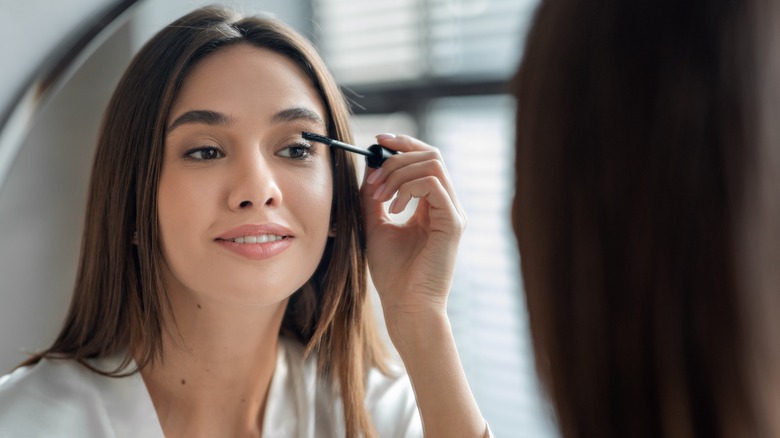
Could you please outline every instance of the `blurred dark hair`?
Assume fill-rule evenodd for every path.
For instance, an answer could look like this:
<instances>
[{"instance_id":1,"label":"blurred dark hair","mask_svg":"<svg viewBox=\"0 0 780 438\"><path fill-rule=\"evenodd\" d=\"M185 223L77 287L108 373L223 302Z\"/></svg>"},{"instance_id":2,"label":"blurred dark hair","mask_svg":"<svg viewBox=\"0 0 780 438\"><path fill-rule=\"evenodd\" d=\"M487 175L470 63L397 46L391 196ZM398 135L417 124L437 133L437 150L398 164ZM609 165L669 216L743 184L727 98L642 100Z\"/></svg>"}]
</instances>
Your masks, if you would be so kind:
<instances>
[{"instance_id":1,"label":"blurred dark hair","mask_svg":"<svg viewBox=\"0 0 780 438\"><path fill-rule=\"evenodd\" d=\"M780 148L778 4L756 0L673 1L559 0L541 2L528 37L523 61L513 85L518 104L517 119L516 192L513 210L538 371L552 400L564 437L776 437L780 431L773 422L778 399L778 337L780 237Z\"/></svg>"}]
</instances>

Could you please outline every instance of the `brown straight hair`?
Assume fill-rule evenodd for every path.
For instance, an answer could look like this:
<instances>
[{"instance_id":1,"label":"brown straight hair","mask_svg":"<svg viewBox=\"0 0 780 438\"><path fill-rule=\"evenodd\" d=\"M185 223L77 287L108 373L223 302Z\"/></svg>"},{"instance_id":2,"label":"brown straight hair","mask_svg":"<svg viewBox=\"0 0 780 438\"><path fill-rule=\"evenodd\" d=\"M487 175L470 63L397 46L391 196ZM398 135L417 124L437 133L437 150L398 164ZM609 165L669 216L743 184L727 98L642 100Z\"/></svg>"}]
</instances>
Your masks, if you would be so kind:
<instances>
[{"instance_id":1,"label":"brown straight hair","mask_svg":"<svg viewBox=\"0 0 780 438\"><path fill-rule=\"evenodd\" d=\"M123 367L108 375L117 376L132 360L135 352L139 369L161 358L163 330L176 331L162 275L163 258L159 236L157 198L167 121L172 106L188 73L206 56L232 44L248 44L277 52L294 61L308 75L327 109L327 128L329 137L350 143L349 110L343 94L312 45L289 27L275 20L255 17L243 18L228 10L212 7L195 10L160 31L139 51L121 79L105 113L92 172L78 272L71 304L63 328L51 347L24 362L29 365L43 358L74 358L89 367L86 359L127 352ZM330 238L322 260L309 282L291 297L282 324L282 331L306 344L306 355L316 350L320 372L340 387L347 436L374 436L374 430L364 404L366 373L370 366L386 371L384 346L377 332L367 294L367 270L357 176L354 161L343 151L330 150L335 185L331 221L337 229L336 237Z\"/></svg>"},{"instance_id":2,"label":"brown straight hair","mask_svg":"<svg viewBox=\"0 0 780 438\"><path fill-rule=\"evenodd\" d=\"M749 437L778 437L777 416L780 360L778 335L780 240L780 135L780 97L777 81L780 65L777 3L757 0L688 1L542 0L528 37L522 65L513 85L517 101L516 192L512 215L519 247L537 369L553 403L561 431L566 438Z\"/></svg>"}]
</instances>

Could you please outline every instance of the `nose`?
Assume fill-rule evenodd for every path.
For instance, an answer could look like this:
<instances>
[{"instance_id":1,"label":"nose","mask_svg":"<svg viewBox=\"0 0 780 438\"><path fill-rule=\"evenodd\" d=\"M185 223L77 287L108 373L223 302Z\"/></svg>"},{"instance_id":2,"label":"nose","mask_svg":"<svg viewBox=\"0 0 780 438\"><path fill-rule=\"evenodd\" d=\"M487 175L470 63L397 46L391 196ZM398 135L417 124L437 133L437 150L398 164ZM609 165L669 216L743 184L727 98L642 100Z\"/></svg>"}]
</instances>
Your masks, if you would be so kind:
<instances>
[{"instance_id":1,"label":"nose","mask_svg":"<svg viewBox=\"0 0 780 438\"><path fill-rule=\"evenodd\" d=\"M246 159L236 164L227 202L230 210L243 210L265 206L274 207L280 205L282 200L282 193L272 167L263 157L258 156L251 159Z\"/></svg>"}]
</instances>

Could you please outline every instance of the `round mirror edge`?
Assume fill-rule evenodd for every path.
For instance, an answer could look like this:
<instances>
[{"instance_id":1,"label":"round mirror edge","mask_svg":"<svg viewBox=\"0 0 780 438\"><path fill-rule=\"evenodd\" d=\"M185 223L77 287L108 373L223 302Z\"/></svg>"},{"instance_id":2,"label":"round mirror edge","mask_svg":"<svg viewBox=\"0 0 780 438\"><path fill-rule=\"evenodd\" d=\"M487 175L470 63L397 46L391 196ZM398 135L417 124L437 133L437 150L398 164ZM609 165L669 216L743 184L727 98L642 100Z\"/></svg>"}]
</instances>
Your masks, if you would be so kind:
<instances>
[{"instance_id":1,"label":"round mirror edge","mask_svg":"<svg viewBox=\"0 0 780 438\"><path fill-rule=\"evenodd\" d=\"M37 114L45 104L68 80L78 69L113 33L134 16L137 6L147 0L121 0L89 21L75 41L52 63L43 65L39 70L38 74L31 78L19 92L0 119L0 190L2 190L11 167Z\"/></svg>"}]
</instances>

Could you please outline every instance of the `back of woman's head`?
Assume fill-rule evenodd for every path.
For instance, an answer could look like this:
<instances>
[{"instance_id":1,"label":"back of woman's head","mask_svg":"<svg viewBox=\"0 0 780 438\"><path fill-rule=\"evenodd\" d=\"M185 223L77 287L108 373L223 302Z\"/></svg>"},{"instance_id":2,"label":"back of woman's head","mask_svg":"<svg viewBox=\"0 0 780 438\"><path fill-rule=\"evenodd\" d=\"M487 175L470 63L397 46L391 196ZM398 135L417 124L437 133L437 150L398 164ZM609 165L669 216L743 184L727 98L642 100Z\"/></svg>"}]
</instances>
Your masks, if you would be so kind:
<instances>
[{"instance_id":1,"label":"back of woman's head","mask_svg":"<svg viewBox=\"0 0 780 438\"><path fill-rule=\"evenodd\" d=\"M780 56L775 53L777 6L761 1L590 1L563 0L542 2L528 38L523 62L515 83L517 99L517 189L513 215L520 250L537 367L554 404L565 437L675 437L772 436L776 431L764 409L777 397L776 359L777 329L770 310L779 310L775 290L780 283L777 277L780 188L773 175L780 175L777 146L780 97L774 84Z\"/></svg>"},{"instance_id":2,"label":"back of woman's head","mask_svg":"<svg viewBox=\"0 0 780 438\"><path fill-rule=\"evenodd\" d=\"M208 55L235 44L247 44L280 53L293 61L307 75L326 108L327 135L351 143L348 106L340 90L312 45L289 27L273 19L239 16L228 10L210 7L193 11L160 31L139 51L121 79L105 113L93 167L80 260L73 300L63 328L53 346L26 362L31 364L43 357L66 357L82 361L126 351L126 364L134 357L140 368L154 362L162 353L163 332L177 333L162 275L164 260L158 230L157 197L169 113L189 72ZM307 345L307 353L317 349L320 369L340 385L348 436L372 431L363 403L365 369L373 364L382 368L383 351L366 303L367 279L357 179L353 159L340 150L330 151L334 193L331 218L323 218L335 226L335 237L329 238L323 258L312 279L291 297L283 323L283 331Z\"/></svg>"}]
</instances>

